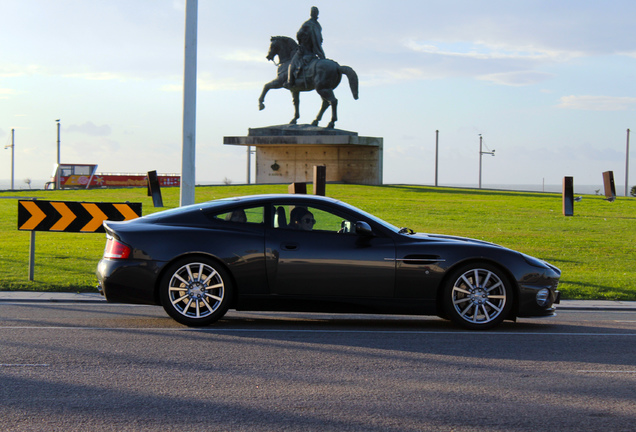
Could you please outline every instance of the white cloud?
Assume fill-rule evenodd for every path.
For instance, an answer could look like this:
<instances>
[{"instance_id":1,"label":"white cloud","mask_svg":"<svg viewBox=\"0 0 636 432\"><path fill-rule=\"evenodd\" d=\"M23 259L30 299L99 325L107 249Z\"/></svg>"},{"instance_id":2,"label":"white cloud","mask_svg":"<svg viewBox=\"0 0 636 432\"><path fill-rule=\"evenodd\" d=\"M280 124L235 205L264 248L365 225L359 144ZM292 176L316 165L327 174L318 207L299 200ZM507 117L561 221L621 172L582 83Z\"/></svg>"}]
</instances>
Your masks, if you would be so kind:
<instances>
[{"instance_id":1,"label":"white cloud","mask_svg":"<svg viewBox=\"0 0 636 432\"><path fill-rule=\"evenodd\" d=\"M74 73L61 75L66 78L74 78L94 81L117 80L123 81L127 78L120 74L116 74L109 72L87 72L85 73Z\"/></svg>"},{"instance_id":2,"label":"white cloud","mask_svg":"<svg viewBox=\"0 0 636 432\"><path fill-rule=\"evenodd\" d=\"M8 89L0 88L0 99L8 99L8 96L11 95L18 93L16 91L12 89Z\"/></svg>"},{"instance_id":3,"label":"white cloud","mask_svg":"<svg viewBox=\"0 0 636 432\"><path fill-rule=\"evenodd\" d=\"M12 78L27 75L32 75L37 73L41 71L42 67L38 65L29 65L7 64L0 64L0 78Z\"/></svg>"},{"instance_id":4,"label":"white cloud","mask_svg":"<svg viewBox=\"0 0 636 432\"><path fill-rule=\"evenodd\" d=\"M488 74L477 77L478 80L490 81L496 84L511 86L523 86L535 84L552 78L555 75L536 71L518 71L516 72L507 72Z\"/></svg>"},{"instance_id":5,"label":"white cloud","mask_svg":"<svg viewBox=\"0 0 636 432\"><path fill-rule=\"evenodd\" d=\"M65 128L65 132L69 132L71 133L76 132L81 133L92 136L106 136L110 135L112 131L110 126L106 125L98 126L91 122L87 122L81 125L72 125L67 128Z\"/></svg>"},{"instance_id":6,"label":"white cloud","mask_svg":"<svg viewBox=\"0 0 636 432\"><path fill-rule=\"evenodd\" d=\"M237 50L224 54L220 55L220 59L227 61L243 62L254 63L269 63L264 53L256 50Z\"/></svg>"},{"instance_id":7,"label":"white cloud","mask_svg":"<svg viewBox=\"0 0 636 432\"><path fill-rule=\"evenodd\" d=\"M624 111L636 108L636 97L625 97L595 96L585 95L579 96L571 95L561 97L558 107L568 109L596 111Z\"/></svg>"},{"instance_id":8,"label":"white cloud","mask_svg":"<svg viewBox=\"0 0 636 432\"><path fill-rule=\"evenodd\" d=\"M461 41L449 42L431 41L421 42L413 40L405 41L405 46L414 51L430 54L453 57L462 57L485 60L518 59L543 61L547 60L554 61L566 61L583 55L583 53L574 51L564 51L544 49L528 46L509 46L505 44L496 44L478 41Z\"/></svg>"},{"instance_id":9,"label":"white cloud","mask_svg":"<svg viewBox=\"0 0 636 432\"><path fill-rule=\"evenodd\" d=\"M235 78L224 78L220 79L208 77L204 75L197 78L197 91L218 91L222 90L227 91L231 91L257 89L262 88L264 82L260 81L242 81ZM166 92L183 92L183 82L179 81L161 86L159 90Z\"/></svg>"}]
</instances>

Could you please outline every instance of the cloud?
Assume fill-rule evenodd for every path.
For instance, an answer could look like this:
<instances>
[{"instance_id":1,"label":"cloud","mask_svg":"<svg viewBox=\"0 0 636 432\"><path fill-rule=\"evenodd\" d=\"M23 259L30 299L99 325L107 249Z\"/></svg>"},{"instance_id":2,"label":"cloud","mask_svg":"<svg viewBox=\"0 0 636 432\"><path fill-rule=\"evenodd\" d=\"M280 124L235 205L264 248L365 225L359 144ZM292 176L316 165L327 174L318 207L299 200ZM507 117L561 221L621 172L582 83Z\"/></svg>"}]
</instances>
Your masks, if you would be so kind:
<instances>
[{"instance_id":1,"label":"cloud","mask_svg":"<svg viewBox=\"0 0 636 432\"><path fill-rule=\"evenodd\" d=\"M68 78L73 78L89 80L94 81L117 80L123 81L127 78L120 74L116 74L109 72L88 72L84 73L77 73L65 74L61 76Z\"/></svg>"},{"instance_id":2,"label":"cloud","mask_svg":"<svg viewBox=\"0 0 636 432\"><path fill-rule=\"evenodd\" d=\"M11 95L18 93L16 91L12 89L8 89L0 88L0 99L8 99L8 96Z\"/></svg>"},{"instance_id":3,"label":"cloud","mask_svg":"<svg viewBox=\"0 0 636 432\"><path fill-rule=\"evenodd\" d=\"M38 65L28 64L30 65L8 64L2 64L0 67L0 78L13 78L22 76L27 75L31 75L41 72L42 67Z\"/></svg>"},{"instance_id":4,"label":"cloud","mask_svg":"<svg viewBox=\"0 0 636 432\"><path fill-rule=\"evenodd\" d=\"M197 78L197 91L232 91L249 90L262 88L265 81L241 80L240 77L220 78L214 77L207 73L201 73ZM183 92L183 80L161 86L159 90L166 92Z\"/></svg>"},{"instance_id":5,"label":"cloud","mask_svg":"<svg viewBox=\"0 0 636 432\"><path fill-rule=\"evenodd\" d=\"M269 63L264 53L260 51L254 50L236 50L221 55L219 56L222 60L235 62L248 63Z\"/></svg>"},{"instance_id":6,"label":"cloud","mask_svg":"<svg viewBox=\"0 0 636 432\"><path fill-rule=\"evenodd\" d=\"M577 52L537 48L530 46L518 46L481 42L462 41L448 42L430 41L422 42L412 39L401 43L408 50L395 54L381 53L373 57L376 61L367 65L367 75L369 70L373 71L374 77L371 81L375 84L383 84L402 81L441 79L452 77L468 77L479 80L491 82L498 85L515 86L524 86L533 85L553 78L556 75L538 70L540 67L565 62L582 54ZM391 65L383 69L382 65ZM369 76L365 76L367 82Z\"/></svg>"},{"instance_id":7,"label":"cloud","mask_svg":"<svg viewBox=\"0 0 636 432\"><path fill-rule=\"evenodd\" d=\"M554 61L566 61L572 58L582 56L581 52L543 49L530 46L510 46L503 44L495 44L483 42L459 41L450 42L430 41L421 42L413 40L405 41L405 46L414 51L442 56L453 57L460 57L485 60L499 60L503 59L520 60L518 59L543 61L547 60Z\"/></svg>"},{"instance_id":8,"label":"cloud","mask_svg":"<svg viewBox=\"0 0 636 432\"><path fill-rule=\"evenodd\" d=\"M124 75L110 72L65 72L68 68L77 69L73 66L63 65L47 66L30 64L28 65L10 64L12 65L0 65L0 78L14 78L24 76L42 75L45 76L61 76L66 78L92 80L97 80L101 81L106 80L118 80L122 81L128 78Z\"/></svg>"},{"instance_id":9,"label":"cloud","mask_svg":"<svg viewBox=\"0 0 636 432\"><path fill-rule=\"evenodd\" d=\"M97 126L91 122L87 122L81 125L72 125L65 129L66 132L75 132L84 134L92 136L107 136L111 134L111 127L107 125Z\"/></svg>"},{"instance_id":10,"label":"cloud","mask_svg":"<svg viewBox=\"0 0 636 432\"><path fill-rule=\"evenodd\" d=\"M523 86L535 84L552 78L555 75L536 71L518 71L516 72L507 72L488 74L477 77L478 80L490 81L496 84L511 86Z\"/></svg>"},{"instance_id":11,"label":"cloud","mask_svg":"<svg viewBox=\"0 0 636 432\"><path fill-rule=\"evenodd\" d=\"M636 97L625 97L595 96L585 95L579 96L571 95L561 97L560 102L557 106L561 108L570 109L596 111L624 111L636 108Z\"/></svg>"}]
</instances>

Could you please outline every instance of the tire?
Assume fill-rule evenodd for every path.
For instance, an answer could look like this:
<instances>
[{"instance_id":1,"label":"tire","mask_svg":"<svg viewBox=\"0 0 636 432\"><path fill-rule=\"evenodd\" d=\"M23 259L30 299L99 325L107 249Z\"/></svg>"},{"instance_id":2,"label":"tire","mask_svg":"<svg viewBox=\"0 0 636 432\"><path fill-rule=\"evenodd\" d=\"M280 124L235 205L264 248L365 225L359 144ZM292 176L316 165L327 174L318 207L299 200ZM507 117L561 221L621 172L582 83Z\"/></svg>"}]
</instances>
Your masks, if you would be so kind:
<instances>
[{"instance_id":1,"label":"tire","mask_svg":"<svg viewBox=\"0 0 636 432\"><path fill-rule=\"evenodd\" d=\"M224 316L228 309L233 290L230 278L226 270L216 262L207 258L199 257L192 257L175 262L167 270L160 284L160 297L163 308L173 319L182 324L195 327L210 325Z\"/></svg>"},{"instance_id":2,"label":"tire","mask_svg":"<svg viewBox=\"0 0 636 432\"><path fill-rule=\"evenodd\" d=\"M451 274L443 291L443 302L445 314L455 323L465 328L475 330L482 330L491 328L500 324L509 314L513 304L513 292L512 287L508 279L498 267L487 263L473 263L459 268Z\"/></svg>"}]
</instances>

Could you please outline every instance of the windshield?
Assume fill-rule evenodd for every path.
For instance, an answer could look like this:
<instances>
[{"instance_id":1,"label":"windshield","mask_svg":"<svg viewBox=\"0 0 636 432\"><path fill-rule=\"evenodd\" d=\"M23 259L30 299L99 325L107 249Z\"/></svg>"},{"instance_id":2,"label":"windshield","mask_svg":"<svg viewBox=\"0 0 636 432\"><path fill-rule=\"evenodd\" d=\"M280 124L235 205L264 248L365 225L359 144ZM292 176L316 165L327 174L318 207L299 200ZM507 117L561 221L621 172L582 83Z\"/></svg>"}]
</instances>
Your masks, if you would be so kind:
<instances>
[{"instance_id":1,"label":"windshield","mask_svg":"<svg viewBox=\"0 0 636 432\"><path fill-rule=\"evenodd\" d=\"M343 206L351 209L361 214L370 219L374 222L394 232L399 232L400 230L399 228L373 215L367 212L356 207L350 205L339 200L339 204Z\"/></svg>"}]
</instances>

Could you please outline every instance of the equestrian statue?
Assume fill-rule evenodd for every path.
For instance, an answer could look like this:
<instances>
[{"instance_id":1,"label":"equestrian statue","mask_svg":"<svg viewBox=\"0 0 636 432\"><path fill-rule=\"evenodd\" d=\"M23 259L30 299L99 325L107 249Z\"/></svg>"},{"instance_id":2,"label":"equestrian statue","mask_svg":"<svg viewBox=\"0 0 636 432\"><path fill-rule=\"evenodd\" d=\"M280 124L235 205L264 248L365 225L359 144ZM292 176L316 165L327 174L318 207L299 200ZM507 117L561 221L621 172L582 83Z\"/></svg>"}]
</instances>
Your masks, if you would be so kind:
<instances>
[{"instance_id":1,"label":"equestrian statue","mask_svg":"<svg viewBox=\"0 0 636 432\"><path fill-rule=\"evenodd\" d=\"M294 117L289 124L296 124L300 116L299 111L299 92L315 90L322 97L322 105L316 118L311 126L317 126L328 107L332 107L332 116L327 128L333 129L337 118L337 101L333 91L339 84L343 74L347 76L354 99L358 100L358 78L356 72L350 67L340 65L334 61L326 58L322 46L322 30L318 20L318 8L312 6L311 13L311 18L302 25L297 34L298 43L291 38L283 36L276 36L272 37L267 59L273 61L278 56L277 78L265 84L259 100L259 110L265 109L264 100L267 93L270 89L286 88L291 92L295 111Z\"/></svg>"}]
</instances>

